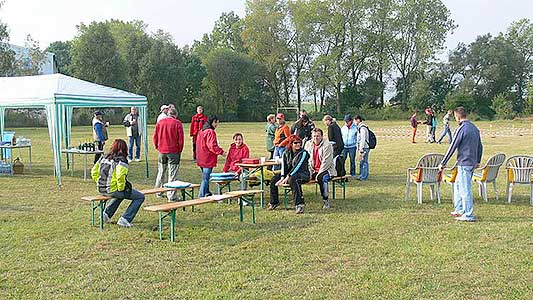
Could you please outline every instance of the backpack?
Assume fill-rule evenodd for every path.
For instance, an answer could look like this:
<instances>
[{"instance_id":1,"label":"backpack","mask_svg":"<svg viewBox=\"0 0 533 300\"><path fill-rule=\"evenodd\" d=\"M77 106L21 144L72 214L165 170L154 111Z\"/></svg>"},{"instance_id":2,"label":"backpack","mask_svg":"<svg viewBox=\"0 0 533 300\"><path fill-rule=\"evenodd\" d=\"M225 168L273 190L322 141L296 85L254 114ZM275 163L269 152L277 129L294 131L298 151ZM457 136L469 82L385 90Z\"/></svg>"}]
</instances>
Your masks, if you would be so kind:
<instances>
[{"instance_id":1,"label":"backpack","mask_svg":"<svg viewBox=\"0 0 533 300\"><path fill-rule=\"evenodd\" d=\"M369 149L375 149L375 148L377 144L377 140L376 136L373 131L372 131L368 128L369 127L365 125L362 127L366 127L368 131L368 143Z\"/></svg>"},{"instance_id":2,"label":"backpack","mask_svg":"<svg viewBox=\"0 0 533 300\"><path fill-rule=\"evenodd\" d=\"M338 155L334 157L334 164L338 178L346 175L345 164L345 159L343 155Z\"/></svg>"},{"instance_id":3,"label":"backpack","mask_svg":"<svg viewBox=\"0 0 533 300\"><path fill-rule=\"evenodd\" d=\"M436 117L434 116L433 115L432 124L431 123L432 127L437 127L438 123L438 121Z\"/></svg>"}]
</instances>

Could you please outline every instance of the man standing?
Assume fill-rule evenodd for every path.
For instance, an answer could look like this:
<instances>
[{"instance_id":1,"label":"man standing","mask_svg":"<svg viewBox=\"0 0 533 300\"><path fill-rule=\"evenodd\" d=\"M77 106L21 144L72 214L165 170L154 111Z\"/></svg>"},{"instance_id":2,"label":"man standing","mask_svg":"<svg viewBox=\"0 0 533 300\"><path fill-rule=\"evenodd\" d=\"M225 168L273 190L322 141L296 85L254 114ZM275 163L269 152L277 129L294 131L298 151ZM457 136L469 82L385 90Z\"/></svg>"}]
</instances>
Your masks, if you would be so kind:
<instances>
[{"instance_id":1,"label":"man standing","mask_svg":"<svg viewBox=\"0 0 533 300\"><path fill-rule=\"evenodd\" d=\"M417 129L418 124L420 124L420 123L416 118L417 115L416 110L411 117L410 120L411 125L412 129L412 134L411 143L416 143L415 140Z\"/></svg>"},{"instance_id":2,"label":"man standing","mask_svg":"<svg viewBox=\"0 0 533 300\"><path fill-rule=\"evenodd\" d=\"M93 138L94 142L96 146L96 150L101 150L103 151L105 143L108 138L107 127L109 126L109 122L103 123L103 117L104 113L98 110L94 112L94 116L92 120ZM94 163L98 161L102 154L97 153L99 154L95 154Z\"/></svg>"},{"instance_id":3,"label":"man standing","mask_svg":"<svg viewBox=\"0 0 533 300\"><path fill-rule=\"evenodd\" d=\"M362 181L368 179L369 173L369 164L368 160L370 148L369 147L369 130L367 125L363 123L362 117L358 115L354 116L354 121L358 128L358 143L360 166L360 175L358 179Z\"/></svg>"},{"instance_id":4,"label":"man standing","mask_svg":"<svg viewBox=\"0 0 533 300\"><path fill-rule=\"evenodd\" d=\"M196 114L192 116L191 120L190 131L190 137L192 137L193 153L193 161L196 161L196 142L198 134L208 120L207 116L203 114L203 107L199 104L196 109L197 113Z\"/></svg>"},{"instance_id":5,"label":"man standing","mask_svg":"<svg viewBox=\"0 0 533 300\"><path fill-rule=\"evenodd\" d=\"M422 123L426 125L427 130L426 143L434 143L435 141L433 130L433 117L434 119L433 113L429 107L427 107L425 111L426 116L426 120Z\"/></svg>"},{"instance_id":6,"label":"man standing","mask_svg":"<svg viewBox=\"0 0 533 300\"><path fill-rule=\"evenodd\" d=\"M168 117L168 111L170 107L171 106L166 105L162 105L160 108L160 113L158 117L156 123L157 123L163 119Z\"/></svg>"},{"instance_id":7,"label":"man standing","mask_svg":"<svg viewBox=\"0 0 533 300\"><path fill-rule=\"evenodd\" d=\"M467 114L464 107L457 107L454 112L455 120L459 123L459 127L455 131L452 143L449 147L439 167L442 170L446 165L455 151L457 149L457 175L454 187L454 211L450 213L458 221L466 221L471 222L475 220L473 208L472 181L473 170L478 167L482 157L483 147L481 141L479 129L471 122L467 118Z\"/></svg>"},{"instance_id":8,"label":"man standing","mask_svg":"<svg viewBox=\"0 0 533 300\"><path fill-rule=\"evenodd\" d=\"M349 155L350 161L350 175L355 178L356 175L356 163L355 158L357 150L357 135L358 129L356 125L354 124L352 116L348 114L344 117L345 125L341 129L343 142L344 144L343 155L346 159Z\"/></svg>"},{"instance_id":9,"label":"man standing","mask_svg":"<svg viewBox=\"0 0 533 300\"><path fill-rule=\"evenodd\" d=\"M328 141L323 139L323 131L319 128L314 128L312 131L312 143L308 143L305 145L305 149L310 155L308 164L311 176L311 179L317 180L323 200L323 209L330 209L330 203L328 197L328 183L331 178L337 175L333 160L333 147Z\"/></svg>"},{"instance_id":10,"label":"man standing","mask_svg":"<svg viewBox=\"0 0 533 300\"><path fill-rule=\"evenodd\" d=\"M438 142L440 145L442 141L445 136L448 135L449 144L451 144L452 140L452 135L451 130L449 125L450 119L452 115L452 110L448 110L447 114L443 117L443 131L441 134L441 135L438 140Z\"/></svg>"},{"instance_id":11,"label":"man standing","mask_svg":"<svg viewBox=\"0 0 533 300\"><path fill-rule=\"evenodd\" d=\"M141 120L139 116L137 107L133 106L130 110L130 113L126 115L124 119L123 124L126 128L128 139L129 137L128 161L130 163L133 159L133 147L135 142L136 149L135 156L135 161L140 162L140 149L142 130L142 125Z\"/></svg>"},{"instance_id":12,"label":"man standing","mask_svg":"<svg viewBox=\"0 0 533 300\"><path fill-rule=\"evenodd\" d=\"M329 115L325 115L323 118L323 123L327 126L328 130L328 139L331 144L332 142L333 150L333 156L334 158L341 154L344 148L344 145L342 137L341 129L334 119Z\"/></svg>"},{"instance_id":13,"label":"man standing","mask_svg":"<svg viewBox=\"0 0 533 300\"><path fill-rule=\"evenodd\" d=\"M169 116L163 119L159 122L156 125L153 137L154 145L159 154L158 159L158 172L155 185L156 189L163 186L164 182L163 178L168 169L168 182L177 180L178 171L181 157L181 153L183 149L184 137L183 127L181 122L177 117L177 113L176 109L169 109L168 112ZM175 191L172 191L167 194L169 201L177 201L178 199ZM163 195L157 195L160 197Z\"/></svg>"}]
</instances>

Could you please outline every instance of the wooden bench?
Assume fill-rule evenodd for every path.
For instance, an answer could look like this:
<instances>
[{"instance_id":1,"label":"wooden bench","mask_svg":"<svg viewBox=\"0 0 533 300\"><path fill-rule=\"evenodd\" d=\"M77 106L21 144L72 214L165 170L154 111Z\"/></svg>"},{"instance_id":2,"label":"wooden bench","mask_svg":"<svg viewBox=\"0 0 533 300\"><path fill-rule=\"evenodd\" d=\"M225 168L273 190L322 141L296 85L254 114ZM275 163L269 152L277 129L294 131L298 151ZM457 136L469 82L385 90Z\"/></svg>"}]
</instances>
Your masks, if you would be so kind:
<instances>
[{"instance_id":1,"label":"wooden bench","mask_svg":"<svg viewBox=\"0 0 533 300\"><path fill-rule=\"evenodd\" d=\"M346 194L346 185L348 181L349 175L344 175L346 176L338 176L331 178L330 179L328 183L331 182L332 186L332 197L335 201L336 197L336 188L338 187L342 188L343 192L343 200L345 200ZM290 184L285 184L283 185L284 191L284 208L287 209L288 207L288 195L291 190ZM319 194L318 193L318 182L315 180L311 180L307 182L302 185L315 185L315 195Z\"/></svg>"},{"instance_id":2,"label":"wooden bench","mask_svg":"<svg viewBox=\"0 0 533 300\"><path fill-rule=\"evenodd\" d=\"M255 225L255 203L253 199L256 194L260 194L263 190L246 190L242 191L236 191L230 192L220 195L214 195L192 200L168 203L159 205L144 207L144 210L159 213L159 239L163 240L163 223L166 222L170 223L170 238L173 243L175 240L176 216L177 209L192 206L217 202L221 202L227 199L238 198L239 200L240 214L240 221L244 222L244 203L248 203L252 209L252 221ZM169 217L168 221L164 220Z\"/></svg>"},{"instance_id":3,"label":"wooden bench","mask_svg":"<svg viewBox=\"0 0 533 300\"><path fill-rule=\"evenodd\" d=\"M81 197L81 200L91 202L92 209L91 214L91 223L93 227L95 224L95 210L99 208L100 212L100 220L99 227L102 231L104 227L103 216L107 202L112 199L112 197L103 195L99 195L95 196L85 196ZM194 199L194 189L201 186L198 184L192 184L188 187L184 188L156 188L140 190L139 192L145 195L161 193L172 191L181 191L182 196L182 200L186 200L187 198Z\"/></svg>"},{"instance_id":4,"label":"wooden bench","mask_svg":"<svg viewBox=\"0 0 533 300\"><path fill-rule=\"evenodd\" d=\"M236 179L231 179L233 180L212 180L211 182L215 183L217 186L217 194L221 195L224 191L224 189L227 189L228 192L231 192L231 183L237 181L237 182L240 180Z\"/></svg>"}]
</instances>

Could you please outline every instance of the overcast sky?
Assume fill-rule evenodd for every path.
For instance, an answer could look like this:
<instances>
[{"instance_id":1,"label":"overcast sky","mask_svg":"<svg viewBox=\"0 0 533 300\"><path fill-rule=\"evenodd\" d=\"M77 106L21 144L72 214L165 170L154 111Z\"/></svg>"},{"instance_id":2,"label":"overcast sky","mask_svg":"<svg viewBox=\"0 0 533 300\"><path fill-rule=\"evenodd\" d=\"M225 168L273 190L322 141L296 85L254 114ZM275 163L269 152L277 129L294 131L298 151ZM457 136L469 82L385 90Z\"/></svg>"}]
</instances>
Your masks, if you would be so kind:
<instances>
[{"instance_id":1,"label":"overcast sky","mask_svg":"<svg viewBox=\"0 0 533 300\"><path fill-rule=\"evenodd\" d=\"M154 31L161 29L171 33L174 37L177 44L181 47L201 38L203 34L211 31L215 22L222 12L234 11L242 17L245 13L245 0L173 0L21 0L6 0L5 6L0 10L0 19L8 25L10 33L10 43L23 46L26 34L31 34L34 39L39 41L42 48L54 41L72 39L76 33L76 25L82 22L100 21L113 18L125 21L139 19L150 25L149 30ZM497 34L501 31L505 31L512 21L522 18L533 19L533 0L442 0L449 9L458 27L448 38L446 44L447 48L454 48L458 42L468 43L474 40L477 35L488 33Z\"/></svg>"}]
</instances>

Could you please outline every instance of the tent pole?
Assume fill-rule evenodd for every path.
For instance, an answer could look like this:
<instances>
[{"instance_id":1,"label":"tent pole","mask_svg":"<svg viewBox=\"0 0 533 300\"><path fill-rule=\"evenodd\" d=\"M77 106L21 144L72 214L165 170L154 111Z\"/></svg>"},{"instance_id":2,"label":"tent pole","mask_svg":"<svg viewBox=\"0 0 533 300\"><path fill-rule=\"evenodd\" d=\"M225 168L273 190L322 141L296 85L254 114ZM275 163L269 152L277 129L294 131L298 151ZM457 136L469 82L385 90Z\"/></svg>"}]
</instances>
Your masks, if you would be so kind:
<instances>
[{"instance_id":1,"label":"tent pole","mask_svg":"<svg viewBox=\"0 0 533 300\"><path fill-rule=\"evenodd\" d=\"M144 148L145 156L144 154L145 159L146 169L146 178L149 178L149 174L148 153L148 134L147 125L148 121L147 114L147 107L146 105L142 107L141 106L142 114L142 121L143 133L142 138L144 142Z\"/></svg>"}]
</instances>

